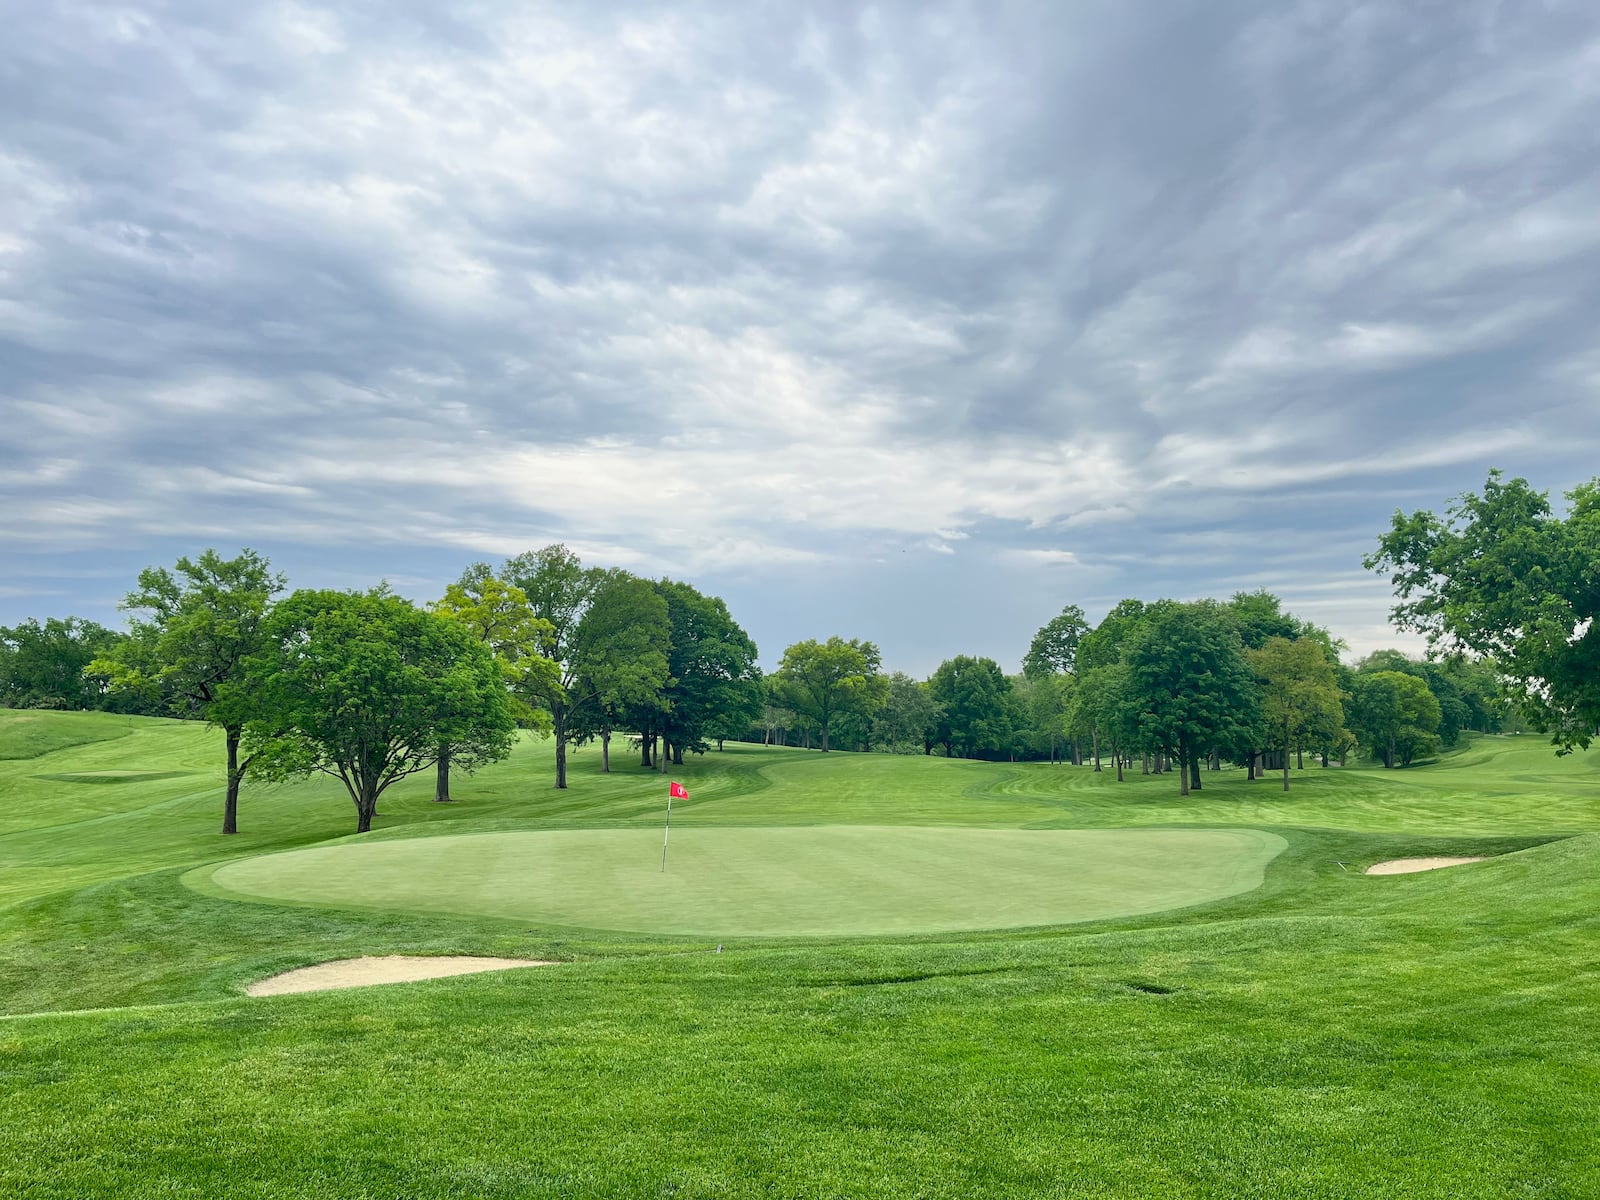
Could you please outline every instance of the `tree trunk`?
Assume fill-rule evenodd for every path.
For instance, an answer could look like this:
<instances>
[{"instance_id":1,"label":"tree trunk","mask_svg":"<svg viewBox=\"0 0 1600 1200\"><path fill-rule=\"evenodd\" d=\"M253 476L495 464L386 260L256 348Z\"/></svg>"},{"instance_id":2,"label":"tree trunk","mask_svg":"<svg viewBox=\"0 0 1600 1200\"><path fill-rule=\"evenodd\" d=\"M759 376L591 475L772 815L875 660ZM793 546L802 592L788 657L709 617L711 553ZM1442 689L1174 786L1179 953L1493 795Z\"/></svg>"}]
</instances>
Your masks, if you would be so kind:
<instances>
[{"instance_id":1,"label":"tree trunk","mask_svg":"<svg viewBox=\"0 0 1600 1200\"><path fill-rule=\"evenodd\" d=\"M1096 724L1091 727L1093 763L1094 762L1093 770L1096 772L1102 772L1098 740L1098 726Z\"/></svg>"},{"instance_id":2,"label":"tree trunk","mask_svg":"<svg viewBox=\"0 0 1600 1200\"><path fill-rule=\"evenodd\" d=\"M641 734L641 768L652 768L654 764L652 754L654 734Z\"/></svg>"},{"instance_id":3,"label":"tree trunk","mask_svg":"<svg viewBox=\"0 0 1600 1200\"><path fill-rule=\"evenodd\" d=\"M1150 756L1147 750L1141 754L1142 775L1150 775Z\"/></svg>"},{"instance_id":4,"label":"tree trunk","mask_svg":"<svg viewBox=\"0 0 1600 1200\"><path fill-rule=\"evenodd\" d=\"M1123 760L1117 738L1113 736L1112 747L1112 752L1116 761L1117 777L1118 782L1124 782L1124 767Z\"/></svg>"},{"instance_id":5,"label":"tree trunk","mask_svg":"<svg viewBox=\"0 0 1600 1200\"><path fill-rule=\"evenodd\" d=\"M824 754L830 752L830 732L828 723L824 722L821 728L821 732L822 740L821 749Z\"/></svg>"},{"instance_id":6,"label":"tree trunk","mask_svg":"<svg viewBox=\"0 0 1600 1200\"><path fill-rule=\"evenodd\" d=\"M221 833L225 835L233 835L238 833L237 819L238 795L243 772L239 765L238 756L242 727L236 725L225 727L227 759L227 771L224 816Z\"/></svg>"},{"instance_id":7,"label":"tree trunk","mask_svg":"<svg viewBox=\"0 0 1600 1200\"><path fill-rule=\"evenodd\" d=\"M1189 768L1191 790L1202 790L1202 781L1200 771L1200 760L1198 754L1191 751Z\"/></svg>"},{"instance_id":8,"label":"tree trunk","mask_svg":"<svg viewBox=\"0 0 1600 1200\"><path fill-rule=\"evenodd\" d=\"M1322 769L1327 769L1329 766L1329 756L1328 752L1325 748L1321 753L1320 761Z\"/></svg>"},{"instance_id":9,"label":"tree trunk","mask_svg":"<svg viewBox=\"0 0 1600 1200\"><path fill-rule=\"evenodd\" d=\"M1180 742L1177 760L1180 783L1180 796L1188 796L1190 791L1189 773L1187 767L1187 747Z\"/></svg>"},{"instance_id":10,"label":"tree trunk","mask_svg":"<svg viewBox=\"0 0 1600 1200\"><path fill-rule=\"evenodd\" d=\"M440 747L436 770L436 793L433 801L441 803L447 803L453 801L450 792L450 776L451 748L446 745Z\"/></svg>"},{"instance_id":11,"label":"tree trunk","mask_svg":"<svg viewBox=\"0 0 1600 1200\"><path fill-rule=\"evenodd\" d=\"M356 797L356 805L358 812L358 833L370 832L378 799L376 786L363 779Z\"/></svg>"},{"instance_id":12,"label":"tree trunk","mask_svg":"<svg viewBox=\"0 0 1600 1200\"><path fill-rule=\"evenodd\" d=\"M1072 764L1077 767L1082 767L1082 762L1081 747L1077 737L1075 735L1072 740Z\"/></svg>"},{"instance_id":13,"label":"tree trunk","mask_svg":"<svg viewBox=\"0 0 1600 1200\"><path fill-rule=\"evenodd\" d=\"M1290 789L1290 772L1288 748L1290 733L1288 720L1285 719L1285 749L1283 757L1283 790L1287 793Z\"/></svg>"},{"instance_id":14,"label":"tree trunk","mask_svg":"<svg viewBox=\"0 0 1600 1200\"><path fill-rule=\"evenodd\" d=\"M672 744L664 733L661 737L657 755L657 760L660 773L668 774L672 756Z\"/></svg>"},{"instance_id":15,"label":"tree trunk","mask_svg":"<svg viewBox=\"0 0 1600 1200\"><path fill-rule=\"evenodd\" d=\"M563 789L567 788L566 766L567 716L565 704L552 704L553 734L555 743L556 789Z\"/></svg>"},{"instance_id":16,"label":"tree trunk","mask_svg":"<svg viewBox=\"0 0 1600 1200\"><path fill-rule=\"evenodd\" d=\"M1303 747L1297 745L1295 749L1296 759L1296 770L1304 770L1303 757Z\"/></svg>"},{"instance_id":17,"label":"tree trunk","mask_svg":"<svg viewBox=\"0 0 1600 1200\"><path fill-rule=\"evenodd\" d=\"M683 753L682 746L675 743L672 748L672 764L678 766L683 765Z\"/></svg>"},{"instance_id":18,"label":"tree trunk","mask_svg":"<svg viewBox=\"0 0 1600 1200\"><path fill-rule=\"evenodd\" d=\"M602 729L602 773L610 773L609 768L609 744L611 737L611 731L609 726Z\"/></svg>"}]
</instances>

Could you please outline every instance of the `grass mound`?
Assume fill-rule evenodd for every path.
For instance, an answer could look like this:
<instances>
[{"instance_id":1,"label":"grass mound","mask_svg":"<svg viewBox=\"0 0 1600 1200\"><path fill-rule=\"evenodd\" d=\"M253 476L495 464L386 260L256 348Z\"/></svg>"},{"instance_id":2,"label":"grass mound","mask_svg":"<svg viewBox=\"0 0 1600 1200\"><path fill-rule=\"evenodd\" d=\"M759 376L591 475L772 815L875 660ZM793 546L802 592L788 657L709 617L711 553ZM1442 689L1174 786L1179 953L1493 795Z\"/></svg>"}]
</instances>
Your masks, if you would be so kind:
<instances>
[{"instance_id":1,"label":"grass mound","mask_svg":"<svg viewBox=\"0 0 1600 1200\"><path fill-rule=\"evenodd\" d=\"M17 760L32 759L73 747L125 737L131 730L130 719L98 713L0 709L0 760Z\"/></svg>"}]
</instances>

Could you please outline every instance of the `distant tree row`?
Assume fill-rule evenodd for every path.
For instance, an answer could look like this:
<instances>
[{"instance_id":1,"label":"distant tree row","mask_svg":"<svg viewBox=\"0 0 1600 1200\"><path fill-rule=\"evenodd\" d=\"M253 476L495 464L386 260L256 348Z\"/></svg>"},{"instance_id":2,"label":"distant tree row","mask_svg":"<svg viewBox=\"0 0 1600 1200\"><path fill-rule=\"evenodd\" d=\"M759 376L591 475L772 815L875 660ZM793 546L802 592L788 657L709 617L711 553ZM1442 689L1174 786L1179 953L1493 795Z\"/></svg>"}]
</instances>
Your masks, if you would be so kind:
<instances>
[{"instance_id":1,"label":"distant tree row","mask_svg":"<svg viewBox=\"0 0 1600 1200\"><path fill-rule=\"evenodd\" d=\"M1494 731L1502 719L1495 675L1485 664L1461 659L1421 663L1395 651L1380 651L1350 669L1339 662L1342 645L1326 631L1286 613L1270 592L1237 593L1228 603L1123 600L1096 627L1072 604L1035 634L1020 675L1008 676L989 658L960 656L947 660L925 681L881 672L879 651L872 643L835 638L797 643L785 651L782 667L767 680L762 724L744 735L769 743L990 759L1067 759L1102 770L1107 758L1121 776L1136 760L1145 773L1181 769L1183 789L1201 786L1201 765L1242 764L1251 779L1270 769L1285 771L1308 751L1327 762L1360 747L1387 766L1404 766L1456 743L1462 730Z\"/></svg>"},{"instance_id":2,"label":"distant tree row","mask_svg":"<svg viewBox=\"0 0 1600 1200\"><path fill-rule=\"evenodd\" d=\"M368 591L299 590L285 596L286 580L252 550L227 560L214 550L143 571L122 605L131 617L126 634L73 618L0 629L0 705L91 709L203 718L223 731L226 765L223 833L237 832L240 788L247 776L269 781L323 772L342 781L356 809L358 831L370 829L380 796L396 781L425 770L436 771L435 799L449 802L452 770L470 770L509 754L518 726L554 737L556 788L566 788L568 747L593 739L601 743L601 770L610 771L612 736L622 730L636 740L643 766L666 768L759 720L763 690L754 644L720 600L675 580L646 580L623 571L587 568L563 545L509 558L499 569L475 563L435 602L421 607L380 585Z\"/></svg>"}]
</instances>

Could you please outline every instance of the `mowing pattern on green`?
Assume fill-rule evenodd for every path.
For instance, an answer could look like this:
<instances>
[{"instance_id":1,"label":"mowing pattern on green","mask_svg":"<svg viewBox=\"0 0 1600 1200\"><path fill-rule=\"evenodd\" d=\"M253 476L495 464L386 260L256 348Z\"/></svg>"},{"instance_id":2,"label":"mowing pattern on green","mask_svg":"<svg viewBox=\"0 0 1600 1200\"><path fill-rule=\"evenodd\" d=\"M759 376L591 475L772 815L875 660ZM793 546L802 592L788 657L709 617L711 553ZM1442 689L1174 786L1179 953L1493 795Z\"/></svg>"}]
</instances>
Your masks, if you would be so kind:
<instances>
[{"instance_id":1,"label":"mowing pattern on green","mask_svg":"<svg viewBox=\"0 0 1600 1200\"><path fill-rule=\"evenodd\" d=\"M815 825L801 828L691 828L680 832L662 872L657 830L597 830L443 836L379 842L354 842L233 861L194 875L225 891L259 898L504 917L575 927L724 937L942 932L1061 924L1160 911L1218 899L1259 887L1266 864L1287 845L1281 837L1258 830L1015 830Z\"/></svg>"}]
</instances>

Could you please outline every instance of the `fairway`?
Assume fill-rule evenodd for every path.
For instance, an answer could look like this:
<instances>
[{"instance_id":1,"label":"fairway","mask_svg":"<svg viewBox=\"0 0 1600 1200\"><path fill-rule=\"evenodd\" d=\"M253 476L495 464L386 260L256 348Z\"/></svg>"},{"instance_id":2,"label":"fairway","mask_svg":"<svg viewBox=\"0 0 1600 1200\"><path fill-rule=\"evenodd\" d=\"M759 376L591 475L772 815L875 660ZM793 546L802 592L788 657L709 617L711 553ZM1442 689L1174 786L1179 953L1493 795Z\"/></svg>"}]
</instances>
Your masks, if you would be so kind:
<instances>
[{"instance_id":1,"label":"fairway","mask_svg":"<svg viewBox=\"0 0 1600 1200\"><path fill-rule=\"evenodd\" d=\"M684 828L674 837L663 873L659 829L517 832L352 842L251 858L192 873L191 882L254 899L488 916L594 929L717 937L926 933L1052 925L1148 913L1211 901L1259 887L1266 865L1287 845L1280 836L1256 830L1017 830L865 826L816 826L799 828Z\"/></svg>"}]
</instances>

